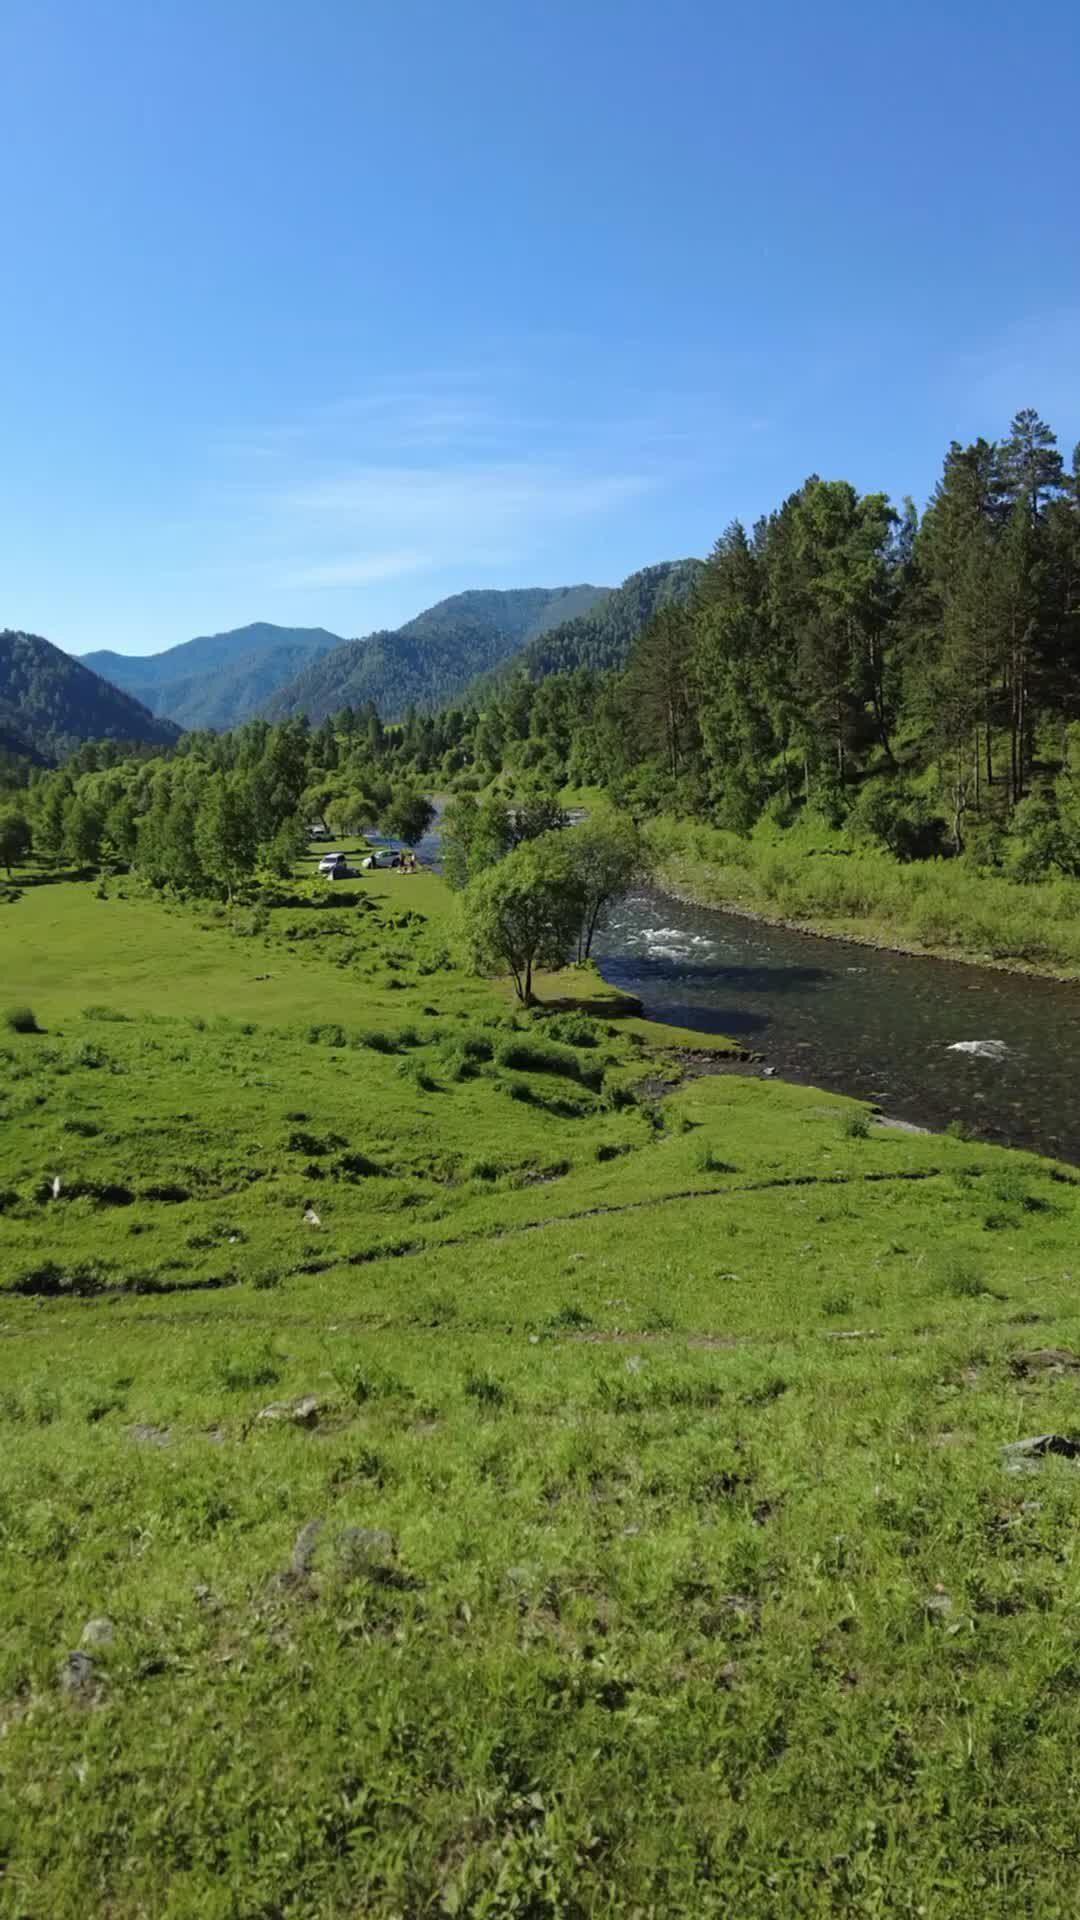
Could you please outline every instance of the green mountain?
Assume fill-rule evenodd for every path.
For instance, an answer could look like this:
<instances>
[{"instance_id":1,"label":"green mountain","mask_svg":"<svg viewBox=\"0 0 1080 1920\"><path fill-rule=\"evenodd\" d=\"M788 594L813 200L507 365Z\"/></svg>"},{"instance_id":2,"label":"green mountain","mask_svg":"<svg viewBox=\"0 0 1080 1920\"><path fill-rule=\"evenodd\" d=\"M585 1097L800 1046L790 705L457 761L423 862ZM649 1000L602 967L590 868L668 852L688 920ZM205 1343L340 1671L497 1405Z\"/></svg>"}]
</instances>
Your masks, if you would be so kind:
<instances>
[{"instance_id":1,"label":"green mountain","mask_svg":"<svg viewBox=\"0 0 1080 1920\"><path fill-rule=\"evenodd\" d=\"M242 628L198 637L151 656L126 656L106 649L83 656L82 663L145 703L156 714L166 715L186 728L231 728L251 716L258 707L314 660L343 644L341 637L321 628L295 629L258 621Z\"/></svg>"},{"instance_id":2,"label":"green mountain","mask_svg":"<svg viewBox=\"0 0 1080 1920\"><path fill-rule=\"evenodd\" d=\"M589 608L531 635L519 650L468 685L464 697L471 703L480 704L518 673L532 679L585 667L597 673L624 665L636 636L659 609L688 601L701 574L703 563L693 558L653 565L629 576L622 585Z\"/></svg>"},{"instance_id":3,"label":"green mountain","mask_svg":"<svg viewBox=\"0 0 1080 1920\"><path fill-rule=\"evenodd\" d=\"M88 738L173 744L180 730L169 721L156 718L144 705L44 639L21 631L0 631L0 726L7 741L20 752L56 760Z\"/></svg>"},{"instance_id":4,"label":"green mountain","mask_svg":"<svg viewBox=\"0 0 1080 1920\"><path fill-rule=\"evenodd\" d=\"M582 585L552 589L480 590L464 592L440 602L397 630L380 632L343 644L313 663L263 705L263 714L274 721L302 711L315 723L346 705L357 706L373 700L385 719L398 718L411 704L424 709L453 702L468 683L525 645L603 601L609 589Z\"/></svg>"}]
</instances>

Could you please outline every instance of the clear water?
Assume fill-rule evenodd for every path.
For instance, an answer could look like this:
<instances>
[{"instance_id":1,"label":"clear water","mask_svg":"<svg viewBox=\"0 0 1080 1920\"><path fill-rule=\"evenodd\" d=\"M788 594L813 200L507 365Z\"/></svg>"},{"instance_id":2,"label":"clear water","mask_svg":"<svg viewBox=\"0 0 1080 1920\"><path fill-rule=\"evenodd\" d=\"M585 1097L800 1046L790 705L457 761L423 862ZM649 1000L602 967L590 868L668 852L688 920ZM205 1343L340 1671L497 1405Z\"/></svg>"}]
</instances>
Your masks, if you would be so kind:
<instances>
[{"instance_id":1,"label":"clear water","mask_svg":"<svg viewBox=\"0 0 1080 1920\"><path fill-rule=\"evenodd\" d=\"M874 1100L891 1115L939 1129L955 1119L982 1136L1080 1163L1080 987L900 954L797 933L710 909L688 906L649 890L624 901L595 943L594 955L606 980L638 996L648 1015L701 1031L725 1033L762 1055L779 1075ZM987 1053L954 1048L992 1040L1003 1044Z\"/></svg>"},{"instance_id":2,"label":"clear water","mask_svg":"<svg viewBox=\"0 0 1080 1920\"><path fill-rule=\"evenodd\" d=\"M982 1138L1035 1150L1080 1165L1080 986L890 952L774 927L644 890L623 901L594 942L594 956L604 978L638 997L647 1015L691 1029L728 1035L754 1051L781 1076L875 1101L891 1116L938 1129L956 1120ZM417 850L425 864L439 867L439 819ZM1002 1043L986 1052L968 1050L988 1041Z\"/></svg>"}]
</instances>

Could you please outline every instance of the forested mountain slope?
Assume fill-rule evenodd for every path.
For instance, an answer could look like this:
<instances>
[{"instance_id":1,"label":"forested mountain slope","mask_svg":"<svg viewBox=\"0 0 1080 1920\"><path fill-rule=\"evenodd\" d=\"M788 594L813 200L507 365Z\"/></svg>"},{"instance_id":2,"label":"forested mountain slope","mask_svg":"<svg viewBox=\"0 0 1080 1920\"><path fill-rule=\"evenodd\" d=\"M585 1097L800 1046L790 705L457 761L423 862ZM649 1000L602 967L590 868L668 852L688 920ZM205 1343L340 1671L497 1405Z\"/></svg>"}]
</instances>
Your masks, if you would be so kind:
<instances>
[{"instance_id":1,"label":"forested mountain slope","mask_svg":"<svg viewBox=\"0 0 1080 1920\"><path fill-rule=\"evenodd\" d=\"M144 702L154 713L167 715L186 728L223 728L242 723L282 686L318 657L343 644L340 636L321 628L289 628L258 621L241 628L198 637L151 656L128 656L105 650L85 655L82 663Z\"/></svg>"},{"instance_id":2,"label":"forested mountain slope","mask_svg":"<svg viewBox=\"0 0 1080 1920\"><path fill-rule=\"evenodd\" d=\"M172 745L180 730L170 721L156 718L144 705L41 637L6 629L0 633L0 725L28 750L54 760L87 739L104 739Z\"/></svg>"},{"instance_id":3,"label":"forested mountain slope","mask_svg":"<svg viewBox=\"0 0 1080 1920\"><path fill-rule=\"evenodd\" d=\"M603 600L610 590L588 585L574 587L467 591L436 604L397 630L382 631L342 645L310 666L263 705L265 717L278 720L303 711L315 723L343 708L373 701L385 720L400 717L410 706L429 707L455 700L470 681L555 625L571 620Z\"/></svg>"},{"instance_id":4,"label":"forested mountain slope","mask_svg":"<svg viewBox=\"0 0 1080 1920\"><path fill-rule=\"evenodd\" d=\"M635 573L600 602L531 636L519 651L466 688L467 701L483 701L516 673L533 680L585 666L595 673L623 666L640 631L662 607L682 604L690 597L702 571L703 562L693 558L650 566Z\"/></svg>"}]
</instances>

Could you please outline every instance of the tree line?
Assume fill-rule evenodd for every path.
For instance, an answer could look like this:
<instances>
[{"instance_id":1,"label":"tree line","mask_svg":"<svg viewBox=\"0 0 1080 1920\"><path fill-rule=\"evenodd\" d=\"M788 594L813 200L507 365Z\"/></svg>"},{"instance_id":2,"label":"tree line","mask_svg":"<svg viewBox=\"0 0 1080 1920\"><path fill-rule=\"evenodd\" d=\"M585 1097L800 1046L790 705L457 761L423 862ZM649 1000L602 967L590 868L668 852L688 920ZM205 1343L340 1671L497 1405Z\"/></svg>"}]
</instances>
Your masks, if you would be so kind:
<instances>
[{"instance_id":1,"label":"tree line","mask_svg":"<svg viewBox=\"0 0 1080 1920\"><path fill-rule=\"evenodd\" d=\"M808 814L908 859L943 852L1026 879L1050 871L1080 873L1080 447L1066 464L1051 428L1031 409L1017 414L1003 439L951 444L926 511L814 475L749 530L736 521L723 532L684 597L661 600L620 663L509 677L481 700L384 723L372 701L346 706L320 723L251 721L229 733L188 732L171 748L85 744L56 772L6 769L0 860L24 858L26 833L45 858L133 865L154 885L227 893L259 867L285 872L313 820L343 834L373 824L409 842L422 834L430 791L500 798L466 830L498 849L507 802L535 805L568 786L598 788L639 823L666 809L748 834L764 819L784 829ZM473 861L451 835L448 863Z\"/></svg>"},{"instance_id":2,"label":"tree line","mask_svg":"<svg viewBox=\"0 0 1080 1920\"><path fill-rule=\"evenodd\" d=\"M423 836L434 811L423 791L368 753L366 734L311 729L303 718L274 726L255 720L229 734L185 734L172 751L123 753L114 743L84 744L58 771L35 771L0 804L0 861L8 870L30 857L89 871L103 867L135 871L148 885L182 894L229 899L247 881L260 874L286 877L307 847L313 823L349 833L375 827L411 843Z\"/></svg>"},{"instance_id":3,"label":"tree line","mask_svg":"<svg viewBox=\"0 0 1080 1920\"><path fill-rule=\"evenodd\" d=\"M814 475L749 531L737 520L720 535L686 603L663 606L642 630L622 667L597 675L586 670L505 684L457 735L476 784L599 785L642 820L665 808L747 834L765 816L786 827L807 811L906 857L949 852L1026 877L1050 870L1080 872L1080 450L1067 466L1050 427L1029 409L1016 415L1004 439L951 445L926 510ZM437 715L434 735L453 718Z\"/></svg>"}]
</instances>

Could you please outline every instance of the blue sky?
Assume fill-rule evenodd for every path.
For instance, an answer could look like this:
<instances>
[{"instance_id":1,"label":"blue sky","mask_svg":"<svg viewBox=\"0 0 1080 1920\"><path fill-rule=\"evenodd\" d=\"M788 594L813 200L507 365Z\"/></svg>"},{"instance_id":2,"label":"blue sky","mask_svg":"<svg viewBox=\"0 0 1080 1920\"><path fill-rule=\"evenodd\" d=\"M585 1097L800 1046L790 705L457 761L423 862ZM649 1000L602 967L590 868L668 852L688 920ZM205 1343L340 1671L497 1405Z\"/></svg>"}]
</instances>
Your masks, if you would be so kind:
<instances>
[{"instance_id":1,"label":"blue sky","mask_svg":"<svg viewBox=\"0 0 1080 1920\"><path fill-rule=\"evenodd\" d=\"M1016 407L1037 405L1069 448L1080 434L1080 240L1075 153L1080 17L1075 0L1050 0L1030 11L994 0L917 0L901 11L836 0L736 7L712 0L59 0L5 0L0 12L3 136L0 154L0 622L41 632L74 653L105 645L139 653L258 618L362 634L467 586L617 581L638 565L707 549L728 520L768 509L811 470L925 499L949 438L1002 432Z\"/></svg>"}]
</instances>

